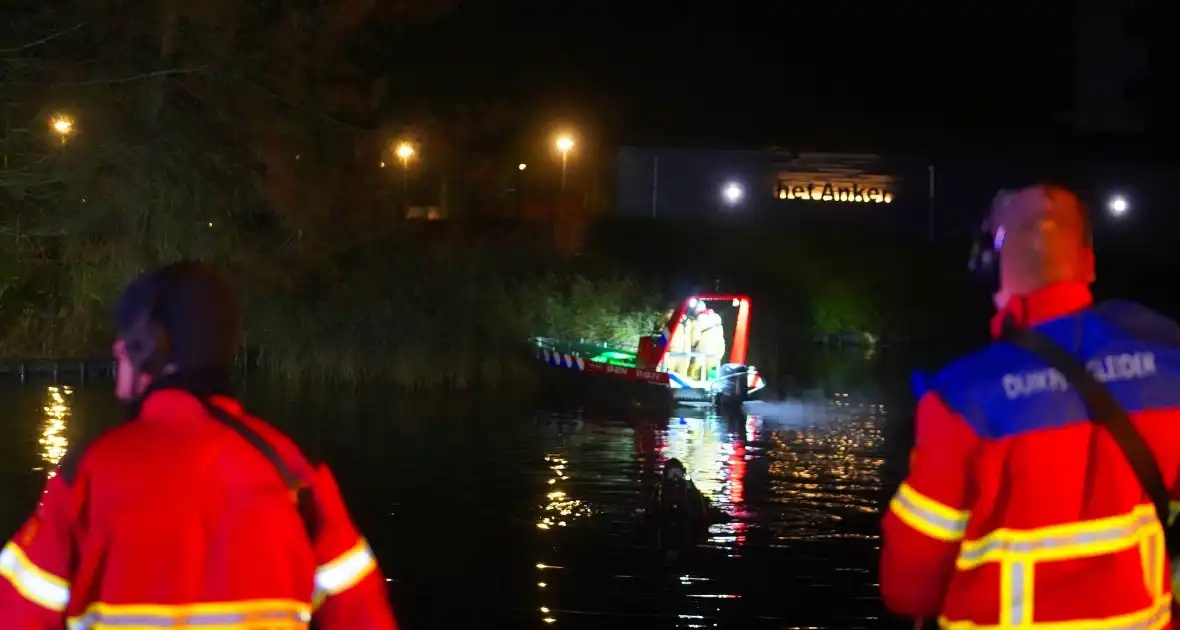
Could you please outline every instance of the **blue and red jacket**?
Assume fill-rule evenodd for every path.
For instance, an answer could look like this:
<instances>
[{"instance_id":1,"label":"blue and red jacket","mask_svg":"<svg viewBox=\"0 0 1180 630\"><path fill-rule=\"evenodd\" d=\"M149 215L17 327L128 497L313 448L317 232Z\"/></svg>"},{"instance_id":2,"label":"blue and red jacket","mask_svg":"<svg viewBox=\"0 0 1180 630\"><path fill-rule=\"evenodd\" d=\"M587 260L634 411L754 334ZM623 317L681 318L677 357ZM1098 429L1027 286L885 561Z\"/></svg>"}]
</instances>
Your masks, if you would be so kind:
<instances>
[{"instance_id":1,"label":"blue and red jacket","mask_svg":"<svg viewBox=\"0 0 1180 630\"><path fill-rule=\"evenodd\" d=\"M949 366L932 379L918 403L915 444L908 475L893 498L884 521L880 584L885 605L898 614L939 619L943 629L1039 628L1057 630L1170 628L1171 582L1163 531L1151 502L1111 435L1090 421L1082 399L1060 374L1033 355L1008 344L995 343ZM1013 301L996 317L993 333L1008 316L1041 332L1076 354L1123 406L1154 453L1169 487L1176 488L1180 464L1180 325L1128 301L1094 306L1087 286L1063 282Z\"/></svg>"},{"instance_id":2,"label":"blue and red jacket","mask_svg":"<svg viewBox=\"0 0 1180 630\"><path fill-rule=\"evenodd\" d=\"M313 618L320 630L396 630L384 579L368 546L354 526L330 470L310 463L280 431L249 415L231 398L213 397L209 402L238 419L269 443L295 474L308 483L318 522L312 537L274 463L234 430L212 418L203 403L187 391L164 388L148 395L137 418L108 432L83 450L68 454L48 484L35 513L0 552L0 630L140 630L181 626L190 630L305 630Z\"/></svg>"}]
</instances>

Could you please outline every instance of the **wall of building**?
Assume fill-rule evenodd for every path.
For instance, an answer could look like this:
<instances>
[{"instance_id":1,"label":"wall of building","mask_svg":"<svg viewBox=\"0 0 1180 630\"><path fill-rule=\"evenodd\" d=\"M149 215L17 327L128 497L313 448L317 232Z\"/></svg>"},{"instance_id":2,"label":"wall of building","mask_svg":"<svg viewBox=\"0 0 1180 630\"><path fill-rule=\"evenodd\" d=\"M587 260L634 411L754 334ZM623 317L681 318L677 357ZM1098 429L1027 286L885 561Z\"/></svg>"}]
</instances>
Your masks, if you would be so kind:
<instances>
[{"instance_id":1,"label":"wall of building","mask_svg":"<svg viewBox=\"0 0 1180 630\"><path fill-rule=\"evenodd\" d=\"M1059 183L1075 190L1092 209L1098 233L1128 234L1131 226L1161 226L1170 221L1168 186L1174 179L1174 169L1144 165L1068 161L935 159L857 154L807 153L784 151L719 151L628 147L620 150L617 163L616 214L623 217L674 220L755 221L780 229L802 229L815 224L840 225L915 238L954 239L967 237L976 229L998 191L1043 182ZM1123 195L1131 205L1125 217L1106 212L1111 197ZM723 193L730 184L743 190L742 199L731 204Z\"/></svg>"},{"instance_id":2,"label":"wall of building","mask_svg":"<svg viewBox=\"0 0 1180 630\"><path fill-rule=\"evenodd\" d=\"M778 151L722 151L626 147L620 150L617 165L616 212L621 217L672 220L755 221L787 227L803 227L811 223L852 224L879 230L910 232L926 230L929 214L928 173L924 161L904 158L886 158L874 155L801 153ZM736 198L727 194L731 188L742 193Z\"/></svg>"},{"instance_id":3,"label":"wall of building","mask_svg":"<svg viewBox=\"0 0 1180 630\"><path fill-rule=\"evenodd\" d=\"M625 147L619 150L617 165L616 214L629 218L680 219L719 219L739 214L759 214L766 210L767 202L773 199L774 184L771 154L761 151L730 151ZM743 197L738 204L728 204L722 192L731 184L741 186Z\"/></svg>"},{"instance_id":4,"label":"wall of building","mask_svg":"<svg viewBox=\"0 0 1180 630\"><path fill-rule=\"evenodd\" d=\"M870 154L779 152L775 154L774 167L776 205L774 212L797 225L820 223L838 225L900 235L923 235L928 231L930 202L928 169L923 160Z\"/></svg>"}]
</instances>

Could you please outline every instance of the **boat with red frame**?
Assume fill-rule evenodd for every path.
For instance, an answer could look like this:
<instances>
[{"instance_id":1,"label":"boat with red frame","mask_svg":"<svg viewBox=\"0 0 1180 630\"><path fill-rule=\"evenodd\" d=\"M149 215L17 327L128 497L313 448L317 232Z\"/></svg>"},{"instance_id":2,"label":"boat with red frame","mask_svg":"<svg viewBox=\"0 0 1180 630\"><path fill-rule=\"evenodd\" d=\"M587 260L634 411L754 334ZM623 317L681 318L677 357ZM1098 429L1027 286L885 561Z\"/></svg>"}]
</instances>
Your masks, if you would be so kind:
<instances>
[{"instance_id":1,"label":"boat with red frame","mask_svg":"<svg viewBox=\"0 0 1180 630\"><path fill-rule=\"evenodd\" d=\"M638 349L630 350L585 341L567 342L540 337L535 338L537 358L550 366L587 378L607 377L609 381L618 384L642 385L644 390L683 405L731 407L740 405L766 386L756 367L746 364L752 303L748 297L740 295L692 295L671 311L663 328L639 339Z\"/></svg>"}]
</instances>

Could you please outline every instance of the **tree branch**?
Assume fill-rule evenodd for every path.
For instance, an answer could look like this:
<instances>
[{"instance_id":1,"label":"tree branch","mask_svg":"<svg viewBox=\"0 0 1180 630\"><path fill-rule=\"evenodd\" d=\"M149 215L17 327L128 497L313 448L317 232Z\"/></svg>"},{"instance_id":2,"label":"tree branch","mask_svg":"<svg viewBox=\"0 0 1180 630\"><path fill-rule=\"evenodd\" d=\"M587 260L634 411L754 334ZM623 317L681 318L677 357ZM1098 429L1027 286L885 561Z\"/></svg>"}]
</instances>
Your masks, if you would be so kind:
<instances>
[{"instance_id":1,"label":"tree branch","mask_svg":"<svg viewBox=\"0 0 1180 630\"><path fill-rule=\"evenodd\" d=\"M102 84L107 85L128 83L141 80L153 78L196 73L208 68L211 64L204 64L191 68L158 70L120 78L100 79L73 82L57 83L56 86L63 87L70 87Z\"/></svg>"},{"instance_id":2,"label":"tree branch","mask_svg":"<svg viewBox=\"0 0 1180 630\"><path fill-rule=\"evenodd\" d=\"M272 91L266 87L248 78L240 72L232 72L227 70L222 73L231 79L242 83L253 88L264 96L302 113L348 131L364 133L372 133L374 129L366 129L340 120L327 114L313 110L309 106L292 101Z\"/></svg>"},{"instance_id":3,"label":"tree branch","mask_svg":"<svg viewBox=\"0 0 1180 630\"><path fill-rule=\"evenodd\" d=\"M81 28L86 23L80 23L69 28L49 35L40 39L14 48L4 49L0 49L0 54L8 54L18 52L41 45L70 33Z\"/></svg>"}]
</instances>

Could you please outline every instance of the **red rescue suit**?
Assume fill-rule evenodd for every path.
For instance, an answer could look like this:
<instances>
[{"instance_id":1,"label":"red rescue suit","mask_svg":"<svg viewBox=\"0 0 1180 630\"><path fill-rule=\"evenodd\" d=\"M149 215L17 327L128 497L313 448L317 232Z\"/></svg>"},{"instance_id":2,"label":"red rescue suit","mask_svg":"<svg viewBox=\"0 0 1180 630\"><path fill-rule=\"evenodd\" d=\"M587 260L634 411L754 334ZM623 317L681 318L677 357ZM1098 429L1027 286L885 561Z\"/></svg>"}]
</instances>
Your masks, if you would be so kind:
<instances>
[{"instance_id":1,"label":"red rescue suit","mask_svg":"<svg viewBox=\"0 0 1180 630\"><path fill-rule=\"evenodd\" d=\"M244 412L232 398L214 397L211 402L239 419L268 442L299 477L308 481L318 514L317 538L309 543L307 530L274 463L234 430L214 420L196 397L180 389L165 389L149 394L137 418L108 432L84 450L67 456L48 484L36 512L0 553L0 630L89 630L180 626L192 630L304 630L313 617L321 630L396 630L396 624L387 597L385 581L366 542L354 527L331 472L324 466L312 466L281 432Z\"/></svg>"},{"instance_id":2,"label":"red rescue suit","mask_svg":"<svg viewBox=\"0 0 1180 630\"><path fill-rule=\"evenodd\" d=\"M885 605L896 614L939 619L940 627L954 629L1040 628L1045 630L1130 629L1156 630L1170 628L1171 585L1162 529L1151 502L1110 434L1090 421L1082 399L1066 381L1036 357L1010 345L997 343L952 365L935 377L918 403L915 444L908 475L892 501L884 521L880 584ZM1175 489L1180 463L1180 351L1180 326L1140 306L1119 301L1093 307L1088 286L1063 282L1011 302L993 323L997 337L1004 317L1014 317L1020 325L1032 326L1076 354L1123 406L1154 453L1169 486Z\"/></svg>"}]
</instances>

